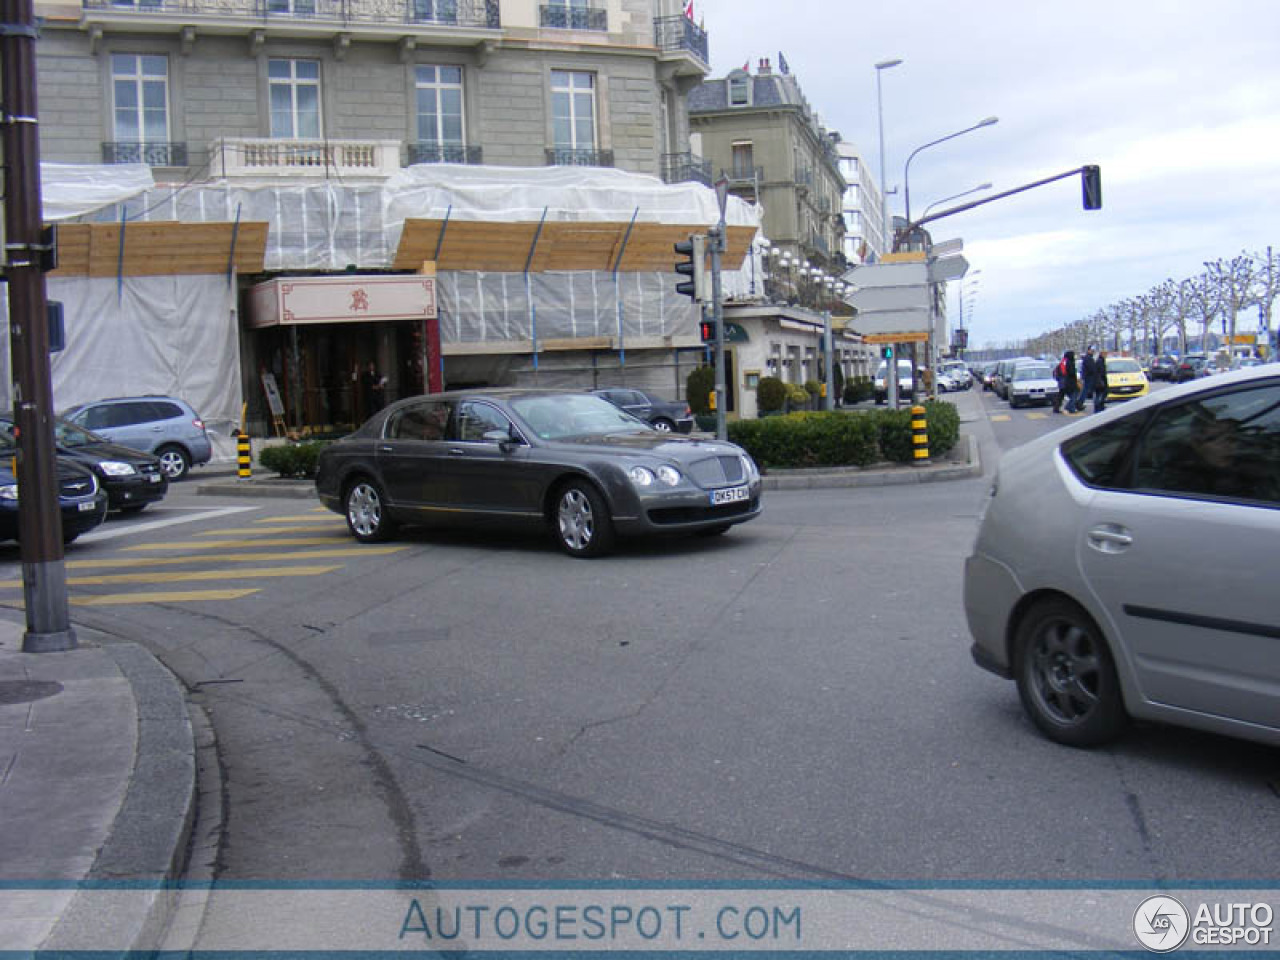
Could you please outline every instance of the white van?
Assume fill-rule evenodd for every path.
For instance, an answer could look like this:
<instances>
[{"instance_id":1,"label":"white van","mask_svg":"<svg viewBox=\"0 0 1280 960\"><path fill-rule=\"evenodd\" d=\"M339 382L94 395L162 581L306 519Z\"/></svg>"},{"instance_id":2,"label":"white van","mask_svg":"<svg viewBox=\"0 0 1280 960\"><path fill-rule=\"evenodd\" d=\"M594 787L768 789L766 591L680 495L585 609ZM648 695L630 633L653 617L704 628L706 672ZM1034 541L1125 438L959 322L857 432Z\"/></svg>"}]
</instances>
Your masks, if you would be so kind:
<instances>
[{"instance_id":1,"label":"white van","mask_svg":"<svg viewBox=\"0 0 1280 960\"><path fill-rule=\"evenodd\" d=\"M897 360L898 372L898 396L900 400L909 400L914 398L914 379L910 360L905 358ZM873 384L875 400L876 404L886 404L888 396L888 389L886 381L887 367L887 362L882 361L876 371Z\"/></svg>"}]
</instances>

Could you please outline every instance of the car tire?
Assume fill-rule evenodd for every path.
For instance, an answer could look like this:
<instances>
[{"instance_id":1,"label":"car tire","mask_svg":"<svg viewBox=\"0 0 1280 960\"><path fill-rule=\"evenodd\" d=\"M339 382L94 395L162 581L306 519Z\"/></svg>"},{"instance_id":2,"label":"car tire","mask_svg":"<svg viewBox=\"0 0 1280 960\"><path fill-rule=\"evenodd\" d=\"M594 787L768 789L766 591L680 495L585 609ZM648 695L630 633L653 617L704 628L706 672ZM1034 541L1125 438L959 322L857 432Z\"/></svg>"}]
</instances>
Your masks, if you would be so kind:
<instances>
[{"instance_id":1,"label":"car tire","mask_svg":"<svg viewBox=\"0 0 1280 960\"><path fill-rule=\"evenodd\" d=\"M1117 738L1129 723L1111 653L1094 622L1079 606L1061 597L1038 601L1020 621L1014 641L1014 673L1022 705L1039 730L1052 741L1075 747L1097 746Z\"/></svg>"},{"instance_id":2,"label":"car tire","mask_svg":"<svg viewBox=\"0 0 1280 960\"><path fill-rule=\"evenodd\" d=\"M120 507L120 513L128 515L132 515L142 512L148 504L144 503L142 504L133 504Z\"/></svg>"},{"instance_id":3,"label":"car tire","mask_svg":"<svg viewBox=\"0 0 1280 960\"><path fill-rule=\"evenodd\" d=\"M174 482L184 479L190 471L191 461L189 454L180 446L169 444L156 449L155 454L160 460L161 469L170 482Z\"/></svg>"},{"instance_id":4,"label":"car tire","mask_svg":"<svg viewBox=\"0 0 1280 960\"><path fill-rule=\"evenodd\" d=\"M657 431L667 433L674 432L674 424L671 420L664 418L659 418L651 422L651 426Z\"/></svg>"},{"instance_id":5,"label":"car tire","mask_svg":"<svg viewBox=\"0 0 1280 960\"><path fill-rule=\"evenodd\" d=\"M343 499L343 505L349 531L356 540L363 543L375 543L387 541L394 533L397 525L386 515L385 497L379 485L369 478L361 477L353 481L346 489Z\"/></svg>"},{"instance_id":6,"label":"car tire","mask_svg":"<svg viewBox=\"0 0 1280 960\"><path fill-rule=\"evenodd\" d=\"M575 479L567 482L557 490L552 518L553 530L558 545L568 555L578 558L596 557L605 554L612 548L614 537L612 521L604 498L589 481Z\"/></svg>"}]
</instances>

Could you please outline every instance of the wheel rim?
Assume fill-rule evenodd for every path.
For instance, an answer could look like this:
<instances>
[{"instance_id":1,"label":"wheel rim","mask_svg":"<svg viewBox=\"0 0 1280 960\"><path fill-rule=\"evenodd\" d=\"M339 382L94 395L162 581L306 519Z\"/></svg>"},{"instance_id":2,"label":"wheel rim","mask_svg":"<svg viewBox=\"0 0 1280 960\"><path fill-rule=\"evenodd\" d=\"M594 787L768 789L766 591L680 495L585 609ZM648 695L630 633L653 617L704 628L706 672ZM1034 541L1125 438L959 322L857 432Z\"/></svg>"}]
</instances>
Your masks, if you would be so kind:
<instances>
[{"instance_id":1,"label":"wheel rim","mask_svg":"<svg viewBox=\"0 0 1280 960\"><path fill-rule=\"evenodd\" d=\"M1031 646L1029 667L1034 695L1047 716L1064 725L1078 724L1089 717L1099 704L1099 688L1102 672L1097 649L1088 631L1075 624L1063 621L1056 621L1044 627Z\"/></svg>"},{"instance_id":2,"label":"wheel rim","mask_svg":"<svg viewBox=\"0 0 1280 960\"><path fill-rule=\"evenodd\" d=\"M654 429L660 432L671 432L672 428L668 422L664 420L659 420L653 424Z\"/></svg>"},{"instance_id":3,"label":"wheel rim","mask_svg":"<svg viewBox=\"0 0 1280 960\"><path fill-rule=\"evenodd\" d=\"M178 479L186 472L186 461L180 452L168 449L159 455L162 470L169 479Z\"/></svg>"},{"instance_id":4,"label":"wheel rim","mask_svg":"<svg viewBox=\"0 0 1280 960\"><path fill-rule=\"evenodd\" d=\"M354 532L359 536L370 536L377 531L381 523L381 503L377 492L369 484L358 484L351 492L348 498L348 520Z\"/></svg>"},{"instance_id":5,"label":"wheel rim","mask_svg":"<svg viewBox=\"0 0 1280 960\"><path fill-rule=\"evenodd\" d=\"M561 538L568 547L575 551L582 551L589 546L594 536L595 525L593 513L589 499L581 489L573 488L566 491L561 497L558 512L558 522Z\"/></svg>"}]
</instances>

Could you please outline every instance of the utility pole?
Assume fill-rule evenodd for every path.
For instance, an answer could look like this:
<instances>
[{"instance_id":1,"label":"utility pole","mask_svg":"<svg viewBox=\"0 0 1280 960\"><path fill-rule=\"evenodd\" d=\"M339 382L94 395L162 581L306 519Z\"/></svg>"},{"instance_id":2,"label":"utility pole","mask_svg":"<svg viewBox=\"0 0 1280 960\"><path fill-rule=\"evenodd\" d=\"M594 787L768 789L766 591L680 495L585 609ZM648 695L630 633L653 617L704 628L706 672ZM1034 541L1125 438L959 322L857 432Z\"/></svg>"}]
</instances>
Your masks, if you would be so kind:
<instances>
[{"instance_id":1,"label":"utility pole","mask_svg":"<svg viewBox=\"0 0 1280 960\"><path fill-rule=\"evenodd\" d=\"M716 404L717 440L727 440L727 431L725 415L726 384L725 355L725 334L723 314L721 270L721 255L726 247L726 214L729 180L723 172L714 185L719 211L719 220L717 226L709 232L712 264L712 291L716 338L715 384Z\"/></svg>"},{"instance_id":2,"label":"utility pole","mask_svg":"<svg viewBox=\"0 0 1280 960\"><path fill-rule=\"evenodd\" d=\"M0 0L0 60L2 67L0 134L5 165L4 208L14 414L18 437L16 468L19 491L19 532L27 629L23 641L23 652L41 652L72 649L78 644L70 623L58 496L59 482L54 442L47 308L44 271L56 252L43 232L38 140L35 51L37 32L32 0Z\"/></svg>"}]
</instances>

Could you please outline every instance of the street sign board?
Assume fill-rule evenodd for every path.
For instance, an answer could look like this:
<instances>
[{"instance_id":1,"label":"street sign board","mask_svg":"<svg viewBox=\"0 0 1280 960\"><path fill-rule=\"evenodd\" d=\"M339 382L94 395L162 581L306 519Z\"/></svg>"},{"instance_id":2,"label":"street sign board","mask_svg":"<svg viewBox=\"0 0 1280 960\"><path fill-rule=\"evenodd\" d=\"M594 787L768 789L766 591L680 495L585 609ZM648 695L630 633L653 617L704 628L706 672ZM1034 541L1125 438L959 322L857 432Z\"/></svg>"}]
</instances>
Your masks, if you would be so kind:
<instances>
[{"instance_id":1,"label":"street sign board","mask_svg":"<svg viewBox=\"0 0 1280 960\"><path fill-rule=\"evenodd\" d=\"M910 332L874 334L863 335L863 342L874 344L914 342L928 342L929 336L928 331L908 331Z\"/></svg>"}]
</instances>

